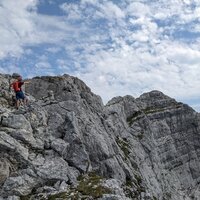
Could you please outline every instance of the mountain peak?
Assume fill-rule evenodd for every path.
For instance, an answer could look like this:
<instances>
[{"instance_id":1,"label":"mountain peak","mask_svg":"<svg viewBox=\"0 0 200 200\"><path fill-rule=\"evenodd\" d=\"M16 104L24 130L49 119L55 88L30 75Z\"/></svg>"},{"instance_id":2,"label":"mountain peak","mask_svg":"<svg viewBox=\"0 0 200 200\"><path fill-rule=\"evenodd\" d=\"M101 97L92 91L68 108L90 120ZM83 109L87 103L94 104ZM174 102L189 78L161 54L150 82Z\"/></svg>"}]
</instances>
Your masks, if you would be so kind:
<instances>
[{"instance_id":1,"label":"mountain peak","mask_svg":"<svg viewBox=\"0 0 200 200\"><path fill-rule=\"evenodd\" d=\"M12 98L13 92L8 88L12 80L10 75L0 75L1 92L0 103L0 181L1 185L0 192L0 199L4 200L37 199L63 199L93 199L106 200L155 199L182 200L183 196L187 199L198 199L200 191L199 183L200 171L199 147L200 139L199 128L200 130L199 114L188 106L178 102L159 91L153 91L142 94L138 99L128 95L124 97L115 97L104 106L100 97L91 92L90 88L82 81L75 77L67 75L51 77L49 76L37 77L30 79L30 83L26 85L24 89L29 99L29 105L16 110L12 104Z\"/></svg>"}]
</instances>

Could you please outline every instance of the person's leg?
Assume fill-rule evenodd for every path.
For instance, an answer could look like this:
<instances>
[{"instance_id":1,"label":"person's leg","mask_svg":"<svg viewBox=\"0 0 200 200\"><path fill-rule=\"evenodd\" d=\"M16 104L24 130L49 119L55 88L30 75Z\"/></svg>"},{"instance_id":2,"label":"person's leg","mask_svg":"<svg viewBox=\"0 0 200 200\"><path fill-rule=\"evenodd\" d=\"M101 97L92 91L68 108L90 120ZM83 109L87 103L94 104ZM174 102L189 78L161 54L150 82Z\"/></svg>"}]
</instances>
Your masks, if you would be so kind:
<instances>
[{"instance_id":1,"label":"person's leg","mask_svg":"<svg viewBox=\"0 0 200 200\"><path fill-rule=\"evenodd\" d=\"M20 99L19 92L16 92L16 98L15 103L16 109L19 109L20 105Z\"/></svg>"},{"instance_id":2,"label":"person's leg","mask_svg":"<svg viewBox=\"0 0 200 200\"><path fill-rule=\"evenodd\" d=\"M23 92L21 90L19 94L20 102L22 104L24 105L22 106L26 106L27 102L27 100Z\"/></svg>"},{"instance_id":3,"label":"person's leg","mask_svg":"<svg viewBox=\"0 0 200 200\"><path fill-rule=\"evenodd\" d=\"M16 101L16 108L19 109L20 104L20 100L18 98Z\"/></svg>"},{"instance_id":4,"label":"person's leg","mask_svg":"<svg viewBox=\"0 0 200 200\"><path fill-rule=\"evenodd\" d=\"M28 100L24 94L25 93L21 92L21 97L23 101L24 106L26 106L28 102Z\"/></svg>"},{"instance_id":5,"label":"person's leg","mask_svg":"<svg viewBox=\"0 0 200 200\"><path fill-rule=\"evenodd\" d=\"M23 100L24 106L26 106L28 102L28 100L25 96Z\"/></svg>"}]
</instances>

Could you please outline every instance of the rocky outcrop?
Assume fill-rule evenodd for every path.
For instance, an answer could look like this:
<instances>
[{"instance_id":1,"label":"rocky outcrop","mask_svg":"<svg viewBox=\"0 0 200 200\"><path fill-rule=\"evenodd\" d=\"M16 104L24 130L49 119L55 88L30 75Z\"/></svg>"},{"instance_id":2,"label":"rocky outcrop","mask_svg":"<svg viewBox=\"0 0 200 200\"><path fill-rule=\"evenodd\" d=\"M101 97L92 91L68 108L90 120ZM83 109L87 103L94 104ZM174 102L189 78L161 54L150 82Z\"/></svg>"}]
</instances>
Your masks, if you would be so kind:
<instances>
[{"instance_id":1,"label":"rocky outcrop","mask_svg":"<svg viewBox=\"0 0 200 200\"><path fill-rule=\"evenodd\" d=\"M16 111L12 104L12 92L9 88L9 84L12 80L10 75L0 75L0 82L2 90L0 100L0 115L1 119L0 128L0 199L78 199L90 199L109 200L113 199L124 200L128 199L157 200L168 200L199 199L200 193L199 185L200 181L200 128L199 114L190 107L171 98L158 91L146 93L135 99L131 96L115 97L104 106L100 97L92 93L90 89L80 80L74 77L67 75L55 77L36 77L30 80L30 84L26 85L26 92L29 99L29 105Z\"/></svg>"}]
</instances>

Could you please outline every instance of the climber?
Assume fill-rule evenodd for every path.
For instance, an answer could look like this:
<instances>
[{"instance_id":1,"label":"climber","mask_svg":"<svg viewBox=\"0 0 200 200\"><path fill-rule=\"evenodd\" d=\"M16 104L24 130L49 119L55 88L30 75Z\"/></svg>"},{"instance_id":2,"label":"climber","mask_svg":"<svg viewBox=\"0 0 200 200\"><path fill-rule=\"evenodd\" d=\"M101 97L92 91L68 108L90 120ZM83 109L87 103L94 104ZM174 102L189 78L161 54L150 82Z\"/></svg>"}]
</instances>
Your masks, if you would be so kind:
<instances>
[{"instance_id":1,"label":"climber","mask_svg":"<svg viewBox=\"0 0 200 200\"><path fill-rule=\"evenodd\" d=\"M23 92L21 88L22 86L23 85L28 83L30 83L26 81L22 81L22 77L19 75L20 76L16 77L16 81L15 81L12 83L11 83L10 87L13 87L14 90L16 95L16 107L18 110L21 103L22 101L24 105L26 105L28 101Z\"/></svg>"}]
</instances>

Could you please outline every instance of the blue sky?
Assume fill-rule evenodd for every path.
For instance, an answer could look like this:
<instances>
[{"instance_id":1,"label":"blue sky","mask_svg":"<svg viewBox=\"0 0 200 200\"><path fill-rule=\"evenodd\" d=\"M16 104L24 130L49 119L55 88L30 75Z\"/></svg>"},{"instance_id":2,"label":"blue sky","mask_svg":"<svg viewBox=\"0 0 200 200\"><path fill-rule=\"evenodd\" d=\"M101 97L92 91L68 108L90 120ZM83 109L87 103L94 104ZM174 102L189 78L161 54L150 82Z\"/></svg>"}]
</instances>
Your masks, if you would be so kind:
<instances>
[{"instance_id":1,"label":"blue sky","mask_svg":"<svg viewBox=\"0 0 200 200\"><path fill-rule=\"evenodd\" d=\"M0 73L8 73L19 72L25 77L31 77L43 75L60 75L65 73L78 77L84 81L94 92L102 97L105 103L115 96L123 96L128 94L137 97L143 93L153 90L159 90L168 95L190 105L196 110L200 111L200 0L194 0L102 0L0 0Z\"/></svg>"}]
</instances>

